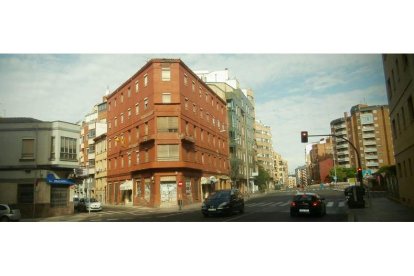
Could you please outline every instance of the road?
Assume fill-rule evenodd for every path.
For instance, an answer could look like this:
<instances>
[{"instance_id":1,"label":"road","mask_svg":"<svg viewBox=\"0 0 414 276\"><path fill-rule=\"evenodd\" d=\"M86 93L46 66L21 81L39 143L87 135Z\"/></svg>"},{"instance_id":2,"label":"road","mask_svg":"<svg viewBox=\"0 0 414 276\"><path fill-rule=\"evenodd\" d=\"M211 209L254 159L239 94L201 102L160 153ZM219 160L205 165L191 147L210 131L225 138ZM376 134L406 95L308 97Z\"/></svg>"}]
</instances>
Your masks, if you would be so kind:
<instances>
[{"instance_id":1,"label":"road","mask_svg":"<svg viewBox=\"0 0 414 276\"><path fill-rule=\"evenodd\" d=\"M289 212L289 204L295 191L277 192L256 196L245 201L245 212L242 214L235 214L227 216L217 216L205 218L201 213L200 209L200 205L193 205L189 207L184 206L183 210L173 209L156 209L140 207L114 206L106 206L103 211L87 213L76 213L72 215L63 216L44 219L43 221L56 221L101 222L304 222L308 221L315 222L337 222L348 221L348 208L342 191L328 190L318 191L320 195L324 197L327 204L327 215L322 217L290 217Z\"/></svg>"}]
</instances>

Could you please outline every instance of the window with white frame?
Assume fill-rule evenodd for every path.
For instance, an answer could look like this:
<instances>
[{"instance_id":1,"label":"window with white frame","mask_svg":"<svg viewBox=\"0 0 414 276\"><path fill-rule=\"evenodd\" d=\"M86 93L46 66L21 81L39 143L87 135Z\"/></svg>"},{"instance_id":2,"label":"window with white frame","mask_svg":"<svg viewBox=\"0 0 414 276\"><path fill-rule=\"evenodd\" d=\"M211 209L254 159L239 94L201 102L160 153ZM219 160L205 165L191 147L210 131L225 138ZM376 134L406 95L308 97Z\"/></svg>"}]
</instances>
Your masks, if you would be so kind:
<instances>
[{"instance_id":1,"label":"window with white frame","mask_svg":"<svg viewBox=\"0 0 414 276\"><path fill-rule=\"evenodd\" d=\"M139 80L135 81L135 92L138 93L139 91L139 81L137 81Z\"/></svg>"},{"instance_id":2,"label":"window with white frame","mask_svg":"<svg viewBox=\"0 0 414 276\"><path fill-rule=\"evenodd\" d=\"M171 71L170 67L162 67L162 72L161 77L162 81L170 81L171 79Z\"/></svg>"},{"instance_id":3,"label":"window with white frame","mask_svg":"<svg viewBox=\"0 0 414 276\"><path fill-rule=\"evenodd\" d=\"M35 139L29 138L27 139L22 139L22 153L21 158L24 159L34 159L35 155L34 150L35 143Z\"/></svg>"},{"instance_id":4,"label":"window with white frame","mask_svg":"<svg viewBox=\"0 0 414 276\"><path fill-rule=\"evenodd\" d=\"M60 160L75 161L77 161L77 157L76 148L77 144L76 143L76 138L64 137L62 135L61 139L61 143L60 148L61 148L60 153Z\"/></svg>"},{"instance_id":5,"label":"window with white frame","mask_svg":"<svg viewBox=\"0 0 414 276\"><path fill-rule=\"evenodd\" d=\"M178 132L178 117L157 117L157 132Z\"/></svg>"},{"instance_id":6,"label":"window with white frame","mask_svg":"<svg viewBox=\"0 0 414 276\"><path fill-rule=\"evenodd\" d=\"M145 74L144 77L144 86L146 87L148 84L148 74Z\"/></svg>"},{"instance_id":7,"label":"window with white frame","mask_svg":"<svg viewBox=\"0 0 414 276\"><path fill-rule=\"evenodd\" d=\"M139 104L138 102L135 106L135 114L138 115L139 113Z\"/></svg>"},{"instance_id":8,"label":"window with white frame","mask_svg":"<svg viewBox=\"0 0 414 276\"><path fill-rule=\"evenodd\" d=\"M168 144L166 145L158 145L157 148L157 161L179 161L179 145L175 144Z\"/></svg>"},{"instance_id":9,"label":"window with white frame","mask_svg":"<svg viewBox=\"0 0 414 276\"><path fill-rule=\"evenodd\" d=\"M145 98L144 101L144 110L147 110L148 108L148 98Z\"/></svg>"},{"instance_id":10,"label":"window with white frame","mask_svg":"<svg viewBox=\"0 0 414 276\"><path fill-rule=\"evenodd\" d=\"M171 103L171 93L162 93L162 103L166 104Z\"/></svg>"}]
</instances>

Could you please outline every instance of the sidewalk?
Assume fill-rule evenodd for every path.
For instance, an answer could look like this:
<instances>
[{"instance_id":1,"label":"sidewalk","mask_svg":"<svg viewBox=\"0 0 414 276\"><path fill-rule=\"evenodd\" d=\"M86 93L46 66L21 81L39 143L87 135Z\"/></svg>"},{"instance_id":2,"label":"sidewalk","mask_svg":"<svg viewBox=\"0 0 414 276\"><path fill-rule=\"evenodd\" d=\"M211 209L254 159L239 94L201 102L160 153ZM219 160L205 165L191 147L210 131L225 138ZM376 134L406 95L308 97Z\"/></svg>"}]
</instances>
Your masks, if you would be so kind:
<instances>
[{"instance_id":1,"label":"sidewalk","mask_svg":"<svg viewBox=\"0 0 414 276\"><path fill-rule=\"evenodd\" d=\"M365 197L366 204L366 208L356 209L348 209L348 221L355 222L414 222L414 209L403 205L399 203L384 196L376 195L377 196Z\"/></svg>"}]
</instances>

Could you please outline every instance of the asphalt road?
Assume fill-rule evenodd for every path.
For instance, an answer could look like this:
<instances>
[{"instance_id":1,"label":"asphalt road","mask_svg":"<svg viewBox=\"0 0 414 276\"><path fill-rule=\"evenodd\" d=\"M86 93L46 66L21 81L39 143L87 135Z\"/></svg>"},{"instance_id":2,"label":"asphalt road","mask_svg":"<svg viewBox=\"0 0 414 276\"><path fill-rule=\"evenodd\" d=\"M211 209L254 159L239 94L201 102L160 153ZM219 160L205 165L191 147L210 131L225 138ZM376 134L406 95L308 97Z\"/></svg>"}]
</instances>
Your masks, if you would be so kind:
<instances>
[{"instance_id":1,"label":"asphalt road","mask_svg":"<svg viewBox=\"0 0 414 276\"><path fill-rule=\"evenodd\" d=\"M348 209L343 192L327 190L318 191L320 195L324 197L327 204L327 214L322 217L311 217L307 216L295 217L290 217L289 210L289 205L295 191L281 192L275 192L250 198L245 201L245 212L242 214L235 214L227 216L204 217L201 213L200 208L197 204L187 208L184 206L182 211L175 209L156 209L135 207L117 206L106 206L103 211L87 213L76 213L73 215L63 216L51 218L43 221L62 221L95 222L304 222L308 221L315 222L339 222L348 221Z\"/></svg>"}]
</instances>

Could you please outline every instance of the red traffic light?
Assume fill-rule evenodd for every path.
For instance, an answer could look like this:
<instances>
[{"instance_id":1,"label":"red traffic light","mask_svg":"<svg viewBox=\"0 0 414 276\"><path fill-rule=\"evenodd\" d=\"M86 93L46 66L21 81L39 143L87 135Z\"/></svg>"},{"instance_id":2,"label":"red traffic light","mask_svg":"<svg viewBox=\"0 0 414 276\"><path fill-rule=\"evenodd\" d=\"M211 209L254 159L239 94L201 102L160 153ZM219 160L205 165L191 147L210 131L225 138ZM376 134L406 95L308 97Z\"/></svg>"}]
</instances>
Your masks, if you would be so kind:
<instances>
[{"instance_id":1,"label":"red traffic light","mask_svg":"<svg viewBox=\"0 0 414 276\"><path fill-rule=\"evenodd\" d=\"M307 143L308 141L308 132L306 131L301 131L301 142L303 143Z\"/></svg>"}]
</instances>

